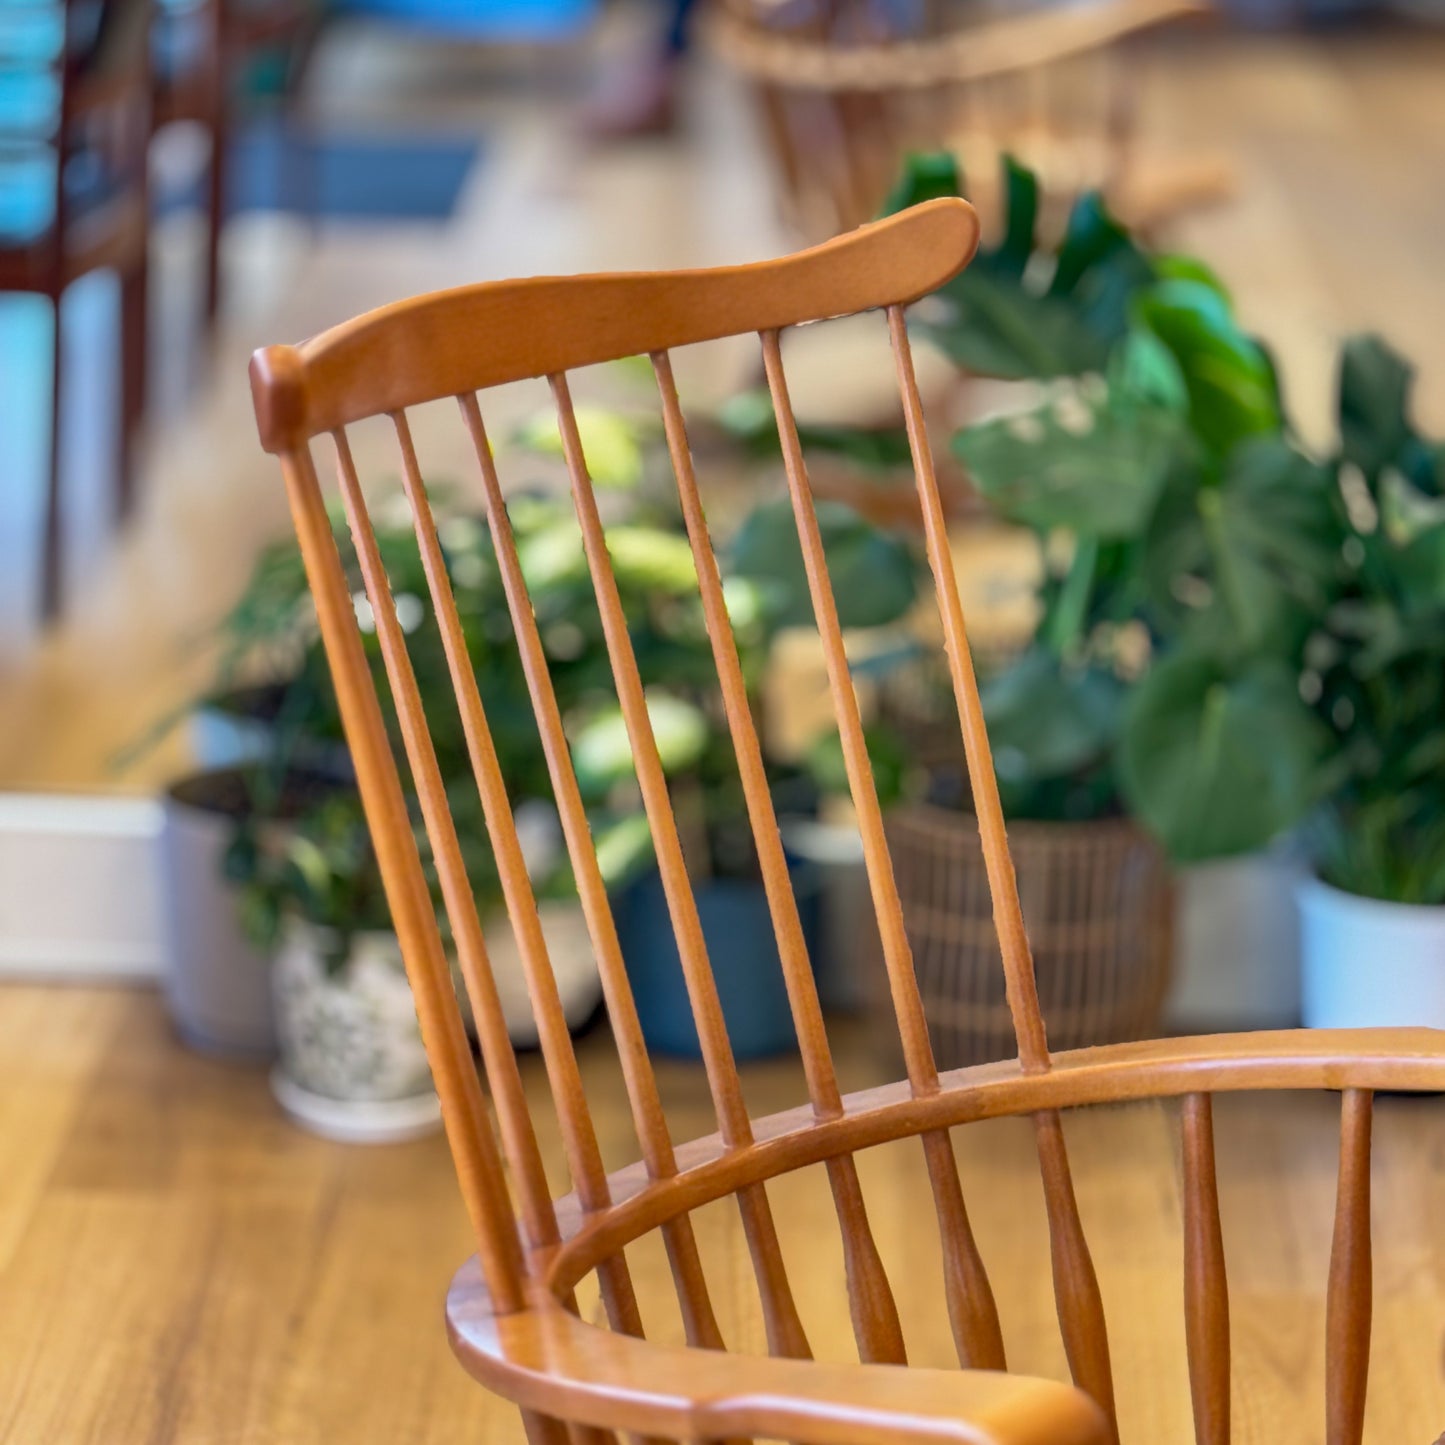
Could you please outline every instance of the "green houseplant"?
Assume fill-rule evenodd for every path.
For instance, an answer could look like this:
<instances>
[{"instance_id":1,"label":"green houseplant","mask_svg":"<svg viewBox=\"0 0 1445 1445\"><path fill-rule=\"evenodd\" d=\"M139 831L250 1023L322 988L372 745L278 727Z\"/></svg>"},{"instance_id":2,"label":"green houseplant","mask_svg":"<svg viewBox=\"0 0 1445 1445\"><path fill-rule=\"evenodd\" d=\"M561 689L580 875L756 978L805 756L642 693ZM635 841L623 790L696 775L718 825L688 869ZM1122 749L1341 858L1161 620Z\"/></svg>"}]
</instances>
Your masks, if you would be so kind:
<instances>
[{"instance_id":1,"label":"green houseplant","mask_svg":"<svg viewBox=\"0 0 1445 1445\"><path fill-rule=\"evenodd\" d=\"M1343 576L1323 623L1307 645L1304 687L1332 741L1326 798L1309 831L1316 876L1301 885L1305 1021L1317 1026L1427 1025L1445 1029L1445 709L1445 447L1421 437L1409 413L1410 366L1375 338L1357 338L1346 346L1341 360L1337 410L1340 438L1335 464L1341 507Z\"/></svg>"},{"instance_id":2,"label":"green houseplant","mask_svg":"<svg viewBox=\"0 0 1445 1445\"><path fill-rule=\"evenodd\" d=\"M386 910L354 794L299 558L287 543L262 556L252 585L224 625L223 678L262 676L277 701L227 859L251 939L277 956L282 1010L300 1008L299 978L311 993L344 985L356 956L376 958ZM608 546L663 763L677 797L700 898L713 889L742 895L749 909L763 894L719 702L691 554L678 514L649 482L649 433L602 413L586 413L582 444L606 497ZM605 874L624 923L649 911L629 905L632 889L651 885L649 838L578 527L569 502L554 490L533 490L508 499L513 531ZM487 527L438 488L439 531L465 634L519 824L535 841L528 861L547 927L554 921L559 976L578 964L575 1023L596 1003L597 982L551 800L549 781ZM377 536L467 854L466 859L503 995L518 1007L507 1019L517 1043L536 1039L516 961L417 549L408 519L382 501L373 509ZM747 515L723 551L727 601L749 685L761 682L775 633L808 615L801 558L786 505L764 504ZM912 603L916 565L910 551L842 507L824 507L820 513L830 559L849 577L849 625L889 621ZM279 817L274 810L286 778L325 757L331 791L300 817ZM382 677L379 647L340 516L334 521L373 672ZM807 802L813 786L803 770L773 768L776 783ZM519 432L517 443L542 455L556 449L556 438L535 423ZM727 949L737 929L725 926L718 946ZM399 746L396 719L387 711L394 746Z\"/></svg>"},{"instance_id":3,"label":"green houseplant","mask_svg":"<svg viewBox=\"0 0 1445 1445\"><path fill-rule=\"evenodd\" d=\"M1053 254L1041 259L1033 232L1037 196L1028 174L1008 168L1009 222L1002 242L928 304L917 325L964 365L1031 382L1035 391L1013 413L963 429L953 445L996 514L1035 533L1040 553L1038 622L1030 646L984 689L1005 801L1015 819L1135 817L1185 866L1247 855L1304 824L1325 883L1392 902L1438 902L1441 812L1432 769L1443 747L1437 721L1440 450L1419 435L1407 412L1409 367L1373 337L1350 340L1341 355L1337 444L1317 456L1291 427L1268 352L1239 326L1221 284L1196 260L1148 255L1092 201L1080 202ZM955 184L944 161L918 165L905 196Z\"/></svg>"}]
</instances>

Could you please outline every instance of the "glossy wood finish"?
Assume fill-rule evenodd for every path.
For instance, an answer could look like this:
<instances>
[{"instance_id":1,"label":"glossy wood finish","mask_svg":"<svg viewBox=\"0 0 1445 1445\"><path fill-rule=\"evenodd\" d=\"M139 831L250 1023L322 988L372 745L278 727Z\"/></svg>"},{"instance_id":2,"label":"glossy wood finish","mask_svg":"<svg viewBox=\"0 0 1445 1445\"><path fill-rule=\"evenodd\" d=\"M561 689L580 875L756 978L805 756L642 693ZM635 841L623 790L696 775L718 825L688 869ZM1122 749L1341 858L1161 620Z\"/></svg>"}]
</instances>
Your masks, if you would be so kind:
<instances>
[{"instance_id":1,"label":"glossy wood finish","mask_svg":"<svg viewBox=\"0 0 1445 1445\"><path fill-rule=\"evenodd\" d=\"M1334 1233L1330 1264L1326 1330L1327 1372L1326 1445L1359 1445L1363 1434L1371 1333L1373 1271L1372 1266L1370 1169L1373 1096L1369 1090L1348 1087L1342 1097L1340 1156Z\"/></svg>"},{"instance_id":2,"label":"glossy wood finish","mask_svg":"<svg viewBox=\"0 0 1445 1445\"><path fill-rule=\"evenodd\" d=\"M253 391L262 444L277 454L325 430L448 395L461 395L521 378L543 377L628 355L636 355L918 299L936 288L970 259L979 241L976 215L964 202L936 202L852 233L801 255L772 262L702 271L530 279L465 287L395 303L343 324L298 347L269 347L252 358Z\"/></svg>"},{"instance_id":3,"label":"glossy wood finish","mask_svg":"<svg viewBox=\"0 0 1445 1445\"><path fill-rule=\"evenodd\" d=\"M328 1445L524 1445L517 1409L459 1369L439 1320L442 1285L469 1249L470 1230L442 1138L368 1151L298 1133L273 1104L264 1071L204 1058L176 1040L158 994L146 988L8 985L0 996L0 1441ZM1324 1092L1225 1093L1214 1098L1220 1204L1228 1229L1238 1445L1321 1445L1326 1282L1341 1101ZM1180 1302L1180 1219L1184 1203L1172 1104L1076 1111L1064 1119L1082 1209L1111 1310L1121 1427L1127 1441L1192 1441ZM1445 1315L1445 1241L1437 1225L1445 1165L1438 1143L1444 1100L1394 1095L1377 1098L1374 1134L1376 1311L1366 1439L1427 1445L1440 1433L1445 1397L1434 1340ZM1031 1125L1026 1118L985 1121L953 1132L978 1240L1000 1287L1011 1365L1027 1375L1068 1378L1051 1304L1047 1251ZM917 1219L929 1185L916 1143L904 1140L859 1157L874 1230L906 1315L911 1358L937 1368L952 1361L949 1322L936 1296L937 1247ZM805 1321L821 1361L848 1361L853 1344L820 1170L777 1176L770 1187ZM741 1351L760 1349L763 1331L747 1279L746 1249L734 1211L719 1205L697 1216L724 1334ZM605 1030L578 1040L579 1065L607 1160L623 1160L632 1142L630 1110ZM680 1346L682 1322L658 1304L671 1285L662 1243L654 1236L627 1251L653 1340ZM660 1094L680 1139L713 1127L695 1065L658 1060ZM845 1093L883 1078L863 1025L833 1020L834 1055ZM759 1113L785 1108L798 1094L797 1068L778 1061L742 1065L748 1100ZM549 1090L539 1053L520 1062L539 1121ZM567 1172L556 1130L541 1134L549 1178L562 1190ZM588 1284L582 1316L594 1317L597 1291ZM929 1287L937 1308L915 1311Z\"/></svg>"},{"instance_id":4,"label":"glossy wood finish","mask_svg":"<svg viewBox=\"0 0 1445 1445\"><path fill-rule=\"evenodd\" d=\"M1206 1094L1188 1094L1182 1099L1184 1192L1185 1317L1196 1445L1228 1445L1230 1438L1230 1336L1228 1288L1219 1206L1211 1097Z\"/></svg>"},{"instance_id":5,"label":"glossy wood finish","mask_svg":"<svg viewBox=\"0 0 1445 1445\"><path fill-rule=\"evenodd\" d=\"M474 395L461 397L461 409L478 459L487 514L563 830L620 1055L639 1146L650 1177L663 1179L675 1172L675 1156L621 956L615 924L566 741L561 718L491 452ZM682 1218L668 1221L662 1228L691 1344L720 1349L721 1342L690 1224Z\"/></svg>"},{"instance_id":6,"label":"glossy wood finish","mask_svg":"<svg viewBox=\"0 0 1445 1445\"><path fill-rule=\"evenodd\" d=\"M504 282L399 303L296 348L269 348L251 369L263 443L280 454L367 809L480 1248L459 1275L449 1307L453 1344L468 1370L528 1412L529 1438L545 1443L617 1430L689 1440L762 1434L821 1445L887 1439L997 1442L1117 1441L1115 1382L1099 1279L1077 1199L1061 1110L1085 1104L1186 1095L1186 1328L1194 1373L1219 1437L1219 1317L1204 1294L1223 1275L1208 1094L1239 1089L1347 1088L1331 1290L1328 1388L1333 1440L1356 1441L1365 1378L1359 1340L1368 1315L1368 1091L1445 1084L1445 1039L1421 1030L1182 1040L1049 1054L902 308L967 264L979 230L962 202L939 200L789 259L721 271ZM885 309L1002 947L1018 1060L939 1076L926 1027L806 463L793 413L779 332L799 322L863 309ZM841 1093L815 993L669 358L672 347L753 330L760 338L787 483L858 818L907 1079L876 1091ZM786 1114L751 1118L720 1002L609 551L567 374L576 367L635 353L651 356L699 593L778 940L809 1102ZM476 390L528 377L546 377L554 403L584 553L701 1044L717 1135L673 1148L638 1020ZM405 408L454 394L470 435L510 612L615 1030L641 1158L633 1167L604 1174L594 1121L568 1037L484 713L462 640ZM519 937L574 1192L553 1207L516 1060L507 1046L482 934L345 427L377 412L390 416L463 717L477 784ZM1004 1115L1029 1116L1042 1186L1058 1324L1075 1387L997 1373L1005 1363L998 1307L964 1202L953 1138L955 1126ZM900 1367L906 1356L896 1281L890 1283L874 1238L856 1161L861 1149L918 1137L939 1230L942 1294L963 1372L943 1375ZM477 1022L501 1146L492 1136L465 1048L394 761L328 528L309 443L328 431L405 747ZM769 1187L811 1164L825 1167L860 1365L815 1364ZM721 1343L693 1232L693 1217L714 1201L733 1199L751 1262L770 1359L729 1356ZM697 1351L647 1342L624 1251L659 1230L664 1236L689 1344ZM611 1334L572 1311L585 1276L595 1271ZM504 1157L521 1202L521 1237L501 1172Z\"/></svg>"}]
</instances>

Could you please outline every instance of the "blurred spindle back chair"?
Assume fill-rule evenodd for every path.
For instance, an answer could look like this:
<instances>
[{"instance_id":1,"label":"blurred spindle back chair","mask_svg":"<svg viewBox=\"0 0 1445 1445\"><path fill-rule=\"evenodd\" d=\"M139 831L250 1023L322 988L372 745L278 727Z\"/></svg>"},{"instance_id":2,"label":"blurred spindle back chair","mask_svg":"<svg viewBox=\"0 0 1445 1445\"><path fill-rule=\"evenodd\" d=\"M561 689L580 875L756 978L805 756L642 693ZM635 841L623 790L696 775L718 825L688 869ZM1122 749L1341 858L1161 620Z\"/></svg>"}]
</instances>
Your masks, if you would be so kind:
<instances>
[{"instance_id":1,"label":"blurred spindle back chair","mask_svg":"<svg viewBox=\"0 0 1445 1445\"><path fill-rule=\"evenodd\" d=\"M1155 227L1185 209L1217 199L1231 188L1231 170L1217 155L1163 153L1141 136L1137 100L1137 58L1129 48L1133 36L1208 9L1206 0L714 0L705 27L714 49L750 84L773 158L785 217L801 236L816 241L877 216L911 152L949 150L958 155L969 181L969 195L992 227L1002 206L996 185L1001 155L1013 155L1039 174L1051 218L1086 191L1101 191L1114 212L1137 230Z\"/></svg>"},{"instance_id":2,"label":"blurred spindle back chair","mask_svg":"<svg viewBox=\"0 0 1445 1445\"><path fill-rule=\"evenodd\" d=\"M118 411L114 473L117 514L124 516L132 501L134 445L145 407L149 218L147 159L151 129L150 0L24 0L6 7L0 32L0 292L28 292L46 297L54 314L50 432L39 566L39 609L47 620L58 615L63 601L64 527L62 484L63 297L73 282L96 270L113 270L119 279L119 317L115 326Z\"/></svg>"},{"instance_id":3,"label":"blurred spindle back chair","mask_svg":"<svg viewBox=\"0 0 1445 1445\"><path fill-rule=\"evenodd\" d=\"M1337 1222L1328 1291L1328 1438L1332 1445L1359 1441L1370 1330L1369 1157L1372 1090L1445 1088L1445 1040L1426 1031L1186 1039L1049 1055L906 333L904 307L954 275L972 256L979 232L973 209L960 200L939 200L778 262L690 273L608 275L481 285L397 303L299 346L264 349L251 366L263 445L279 458L480 1258L460 1270L448 1298L454 1349L478 1380L520 1405L532 1442L612 1441L613 1436L720 1441L759 1436L820 1445L914 1440L1073 1444L1117 1439L1104 1307L1076 1204L1059 1110L1079 1104L1183 1095L1185 1313L1198 1440L1218 1445L1229 1437L1229 1329L1219 1206L1215 1187L1210 1094L1256 1088L1343 1089ZM784 371L779 333L796 323L880 308L890 336L999 929L1019 1059L941 1077L935 1068ZM904 1082L842 1097L800 927L668 355L673 348L746 332L758 333L881 932L905 1061ZM789 1114L748 1117L568 391L570 369L640 353L650 356L700 594L792 1005L809 1103ZM706 1065L719 1133L676 1149L658 1098L477 394L514 379L547 377L556 403L571 490ZM453 396L472 439L480 487L623 1071L641 1162L607 1176L419 467L407 409ZM498 1001L496 984L348 436L348 426L375 415L391 422L497 866L533 1001L574 1193L555 1204ZM1046 1199L1058 1317L1075 1386L1008 1374L993 1291L967 1217L949 1129L1003 1114L1031 1116ZM920 1140L944 1262L942 1283L961 1371L896 1368L906 1363L898 1305L875 1244L856 1167L855 1152L898 1139ZM780 1247L766 1181L795 1169L821 1164L834 1200L860 1364L841 1367L813 1361ZM311 450L320 435L335 442L339 482L465 984L470 994L500 1140L493 1134ZM703 1272L691 1212L732 1196L740 1212L766 1328L768 1357L726 1353ZM624 1246L659 1231L676 1286L687 1346L644 1339ZM582 1322L573 1288L595 1270L611 1330Z\"/></svg>"}]
</instances>

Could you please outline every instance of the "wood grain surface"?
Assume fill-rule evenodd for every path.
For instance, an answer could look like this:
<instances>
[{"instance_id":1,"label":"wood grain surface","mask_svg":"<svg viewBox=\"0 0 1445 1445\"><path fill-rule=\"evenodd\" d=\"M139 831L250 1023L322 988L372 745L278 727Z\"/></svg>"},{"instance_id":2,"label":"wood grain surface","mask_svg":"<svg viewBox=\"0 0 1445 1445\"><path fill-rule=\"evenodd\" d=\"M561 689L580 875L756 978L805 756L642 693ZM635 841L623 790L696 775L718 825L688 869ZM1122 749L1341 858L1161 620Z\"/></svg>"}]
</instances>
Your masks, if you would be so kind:
<instances>
[{"instance_id":1,"label":"wood grain surface","mask_svg":"<svg viewBox=\"0 0 1445 1445\"><path fill-rule=\"evenodd\" d=\"M175 1044L158 999L146 991L16 988L0 990L0 1439L9 1444L262 1445L520 1443L518 1413L471 1382L450 1356L441 1319L444 1289L472 1242L443 1140L370 1150L329 1144L296 1132L271 1101L263 1071L204 1060ZM1340 1139L1338 1095L1217 1094L1213 1110L1220 1209L1229 1267L1235 1445L1319 1445L1323 1420L1326 1297ZM1121 1437L1127 1442L1189 1441L1192 1425L1184 1336L1183 1212L1176 1105L1136 1104L1064 1115L1075 1185L1108 1313ZM1445 1099L1377 1097L1373 1139L1375 1308L1365 1440L1385 1445L1429 1445L1445 1428ZM1068 1380L1050 1282L1047 1224L1030 1121L997 1119L952 1131L974 1230L995 1283L1011 1369ZM864 1150L857 1161L878 1247L896 1288L911 1362L947 1369L957 1357L940 1289L937 1235L916 1225L929 1182L915 1142ZM813 1167L769 1185L804 1324L820 1360L855 1357L833 1203L824 1170ZM738 1214L724 1201L694 1215L721 1328L732 1349L762 1352L766 1342ZM620 1071L608 1040L596 1034L579 1045L580 1064L608 1168L627 1164L634 1143ZM684 1336L660 1239L628 1248L651 1339L677 1345ZM660 1062L658 1083L679 1139L713 1128L702 1071ZM743 1086L755 1115L805 1101L797 1061L743 1066ZM861 1030L837 1031L839 1083L850 1091L883 1079ZM565 1179L561 1146L550 1134L541 1141L554 1189ZM532 1099L545 1089L540 1057L525 1057L522 1076ZM584 1317L601 1318L596 1290L582 1291Z\"/></svg>"}]
</instances>

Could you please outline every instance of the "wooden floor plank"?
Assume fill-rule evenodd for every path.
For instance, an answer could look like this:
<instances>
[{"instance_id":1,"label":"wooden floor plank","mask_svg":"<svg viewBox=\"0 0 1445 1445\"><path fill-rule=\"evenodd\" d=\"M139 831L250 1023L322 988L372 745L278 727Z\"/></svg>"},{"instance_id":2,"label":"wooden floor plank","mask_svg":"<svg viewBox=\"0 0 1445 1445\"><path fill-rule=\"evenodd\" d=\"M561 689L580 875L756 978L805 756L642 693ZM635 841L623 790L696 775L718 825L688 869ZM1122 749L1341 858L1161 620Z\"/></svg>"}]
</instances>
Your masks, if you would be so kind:
<instances>
[{"instance_id":1,"label":"wooden floor plank","mask_svg":"<svg viewBox=\"0 0 1445 1445\"><path fill-rule=\"evenodd\" d=\"M6 988L0 1001L0 1220L11 1245L0 1267L0 1443L299 1445L521 1441L514 1411L471 1384L449 1355L441 1322L441 1294L468 1247L467 1227L441 1139L372 1150L329 1144L295 1131L271 1102L264 1070L205 1061L176 1044L157 998L144 991ZM1236 1439L1243 1445L1305 1445L1321 1438L1323 1330L1339 1107L1336 1095L1222 1096L1215 1105L1221 1209L1231 1284ZM1182 1318L1182 1262L1177 1117L1172 1103L1076 1112L1065 1120L1080 1205L1109 1315L1124 1441L1190 1439ZM1376 1305L1367 1439L1387 1445L1432 1441L1445 1427L1445 1098L1379 1100L1375 1165ZM994 1282L1012 1368L1067 1378L1048 1276L1047 1235L1030 1124L1004 1119L955 1131L955 1146L977 1240ZM953 1358L922 1151L903 1140L860 1157L860 1175L914 1362L947 1367ZM817 1168L769 1184L803 1318L820 1358L854 1357L827 1181ZM722 1330L734 1349L761 1352L764 1332L736 1210L723 1201L698 1212L695 1223ZM620 1151L629 1128L611 1049L600 1033L583 1041L582 1068L602 1136ZM630 1251L651 1335L676 1340L681 1330L661 1249L651 1240ZM699 1070L675 1062L662 1067L661 1086L680 1139L712 1127ZM796 1060L751 1067L745 1083L759 1111L795 1101ZM856 1087L882 1071L866 1029L839 1032L839 1072ZM524 1067L534 1098L545 1088L537 1059ZM15 1128L17 1098L38 1103ZM583 1314L596 1315L596 1290L583 1290Z\"/></svg>"}]
</instances>

